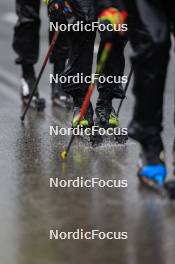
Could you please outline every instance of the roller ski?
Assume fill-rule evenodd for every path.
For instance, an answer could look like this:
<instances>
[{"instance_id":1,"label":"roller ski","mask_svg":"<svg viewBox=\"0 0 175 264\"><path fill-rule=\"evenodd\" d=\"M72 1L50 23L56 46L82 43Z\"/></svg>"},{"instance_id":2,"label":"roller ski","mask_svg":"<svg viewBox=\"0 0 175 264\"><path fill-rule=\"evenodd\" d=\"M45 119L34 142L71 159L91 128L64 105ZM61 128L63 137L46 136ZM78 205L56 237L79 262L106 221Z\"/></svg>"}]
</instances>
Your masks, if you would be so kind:
<instances>
[{"instance_id":1,"label":"roller ski","mask_svg":"<svg viewBox=\"0 0 175 264\"><path fill-rule=\"evenodd\" d=\"M23 77L21 80L21 88L20 86L21 99L24 107L28 104L30 96L31 91L36 81L36 79L33 75L32 77ZM30 106L30 108L35 109L38 111L43 111L45 109L46 105L45 99L39 97L39 93L37 90L33 97Z\"/></svg>"},{"instance_id":2,"label":"roller ski","mask_svg":"<svg viewBox=\"0 0 175 264\"><path fill-rule=\"evenodd\" d=\"M75 106L74 109L73 116L72 127L75 128L78 126L80 126L85 131L87 129L91 129L94 124L93 116L94 114L93 108L91 102L86 112L85 116L78 122L77 123L79 112L80 114L81 105L81 101L83 100L76 100ZM89 140L92 145L92 146L96 146L101 143L102 143L102 139L97 130L92 136L92 131L90 131ZM86 135L85 137L87 138Z\"/></svg>"}]
</instances>

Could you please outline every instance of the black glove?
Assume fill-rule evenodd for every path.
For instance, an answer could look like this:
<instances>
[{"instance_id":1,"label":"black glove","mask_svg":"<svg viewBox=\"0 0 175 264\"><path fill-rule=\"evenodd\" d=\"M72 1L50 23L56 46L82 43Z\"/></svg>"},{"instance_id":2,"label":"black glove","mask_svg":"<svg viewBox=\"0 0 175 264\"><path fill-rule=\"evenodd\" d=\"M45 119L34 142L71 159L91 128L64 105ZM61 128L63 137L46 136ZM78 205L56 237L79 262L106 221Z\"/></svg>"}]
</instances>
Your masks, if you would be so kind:
<instances>
[{"instance_id":1,"label":"black glove","mask_svg":"<svg viewBox=\"0 0 175 264\"><path fill-rule=\"evenodd\" d=\"M58 22L63 14L64 8L64 1L60 0L49 0L48 3L48 13L51 21L54 22Z\"/></svg>"}]
</instances>

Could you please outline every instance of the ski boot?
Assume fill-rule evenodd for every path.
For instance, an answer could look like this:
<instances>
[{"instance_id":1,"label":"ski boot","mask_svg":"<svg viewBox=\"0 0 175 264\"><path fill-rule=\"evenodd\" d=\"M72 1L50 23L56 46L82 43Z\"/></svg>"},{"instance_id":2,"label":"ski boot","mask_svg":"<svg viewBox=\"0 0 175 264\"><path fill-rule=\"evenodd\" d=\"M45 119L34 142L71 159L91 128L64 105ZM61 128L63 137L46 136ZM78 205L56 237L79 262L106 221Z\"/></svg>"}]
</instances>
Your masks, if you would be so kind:
<instances>
[{"instance_id":1,"label":"ski boot","mask_svg":"<svg viewBox=\"0 0 175 264\"><path fill-rule=\"evenodd\" d=\"M78 126L78 125L82 127L84 128L82 129L90 128L94 125L93 116L94 113L93 108L91 102L84 117L78 123L78 118L82 104L83 104L83 99L78 99L74 100L75 107L74 105L73 117L72 126L74 128ZM98 132L98 131L94 133L94 135L93 136L91 132L90 139L90 140L93 146L95 146L101 143L102 141L102 139Z\"/></svg>"},{"instance_id":2,"label":"ski boot","mask_svg":"<svg viewBox=\"0 0 175 264\"><path fill-rule=\"evenodd\" d=\"M117 114L116 114L114 109L112 106L112 100L115 99L124 99L125 97L124 91L122 85L120 84L116 85L118 86L110 87L104 87L104 85L100 84L98 84L99 97L98 98L96 106L96 113L97 119L96 121L99 126L104 128L106 129L110 127L118 127L119 125L119 120Z\"/></svg>"},{"instance_id":3,"label":"ski boot","mask_svg":"<svg viewBox=\"0 0 175 264\"><path fill-rule=\"evenodd\" d=\"M126 97L122 84L118 84L117 86L112 87L112 90L111 95L114 100L114 98L117 99L124 99Z\"/></svg>"},{"instance_id":4,"label":"ski boot","mask_svg":"<svg viewBox=\"0 0 175 264\"><path fill-rule=\"evenodd\" d=\"M160 136L156 136L155 138L154 136L141 142L142 150L139 161L138 165L139 169L138 172L138 176L141 182L142 183L147 186L157 191L161 191L164 187L165 181L167 175L167 171L165 163L165 158L163 144Z\"/></svg>"},{"instance_id":5,"label":"ski boot","mask_svg":"<svg viewBox=\"0 0 175 264\"><path fill-rule=\"evenodd\" d=\"M61 84L57 83L53 83L52 88L52 94L51 98L52 100L53 106L60 107L65 109L70 110L73 108L73 100L70 95L66 94L63 90L61 86Z\"/></svg>"},{"instance_id":6,"label":"ski boot","mask_svg":"<svg viewBox=\"0 0 175 264\"><path fill-rule=\"evenodd\" d=\"M99 96L96 107L96 114L97 118L96 120L96 124L106 129L110 127L115 127L119 126L119 121L117 116L116 115L114 108L112 106L112 100L100 98Z\"/></svg>"},{"instance_id":7,"label":"ski boot","mask_svg":"<svg viewBox=\"0 0 175 264\"><path fill-rule=\"evenodd\" d=\"M30 94L33 88L36 81L36 79L34 75L33 76L27 75L29 76L25 75L23 76L25 77L21 78L21 88L20 86L21 94L21 99L24 106L26 106L28 104L30 96ZM45 99L44 98L40 98L39 95L38 90L34 95L31 102L30 107L37 110L38 111L43 111L45 109L46 105Z\"/></svg>"},{"instance_id":8,"label":"ski boot","mask_svg":"<svg viewBox=\"0 0 175 264\"><path fill-rule=\"evenodd\" d=\"M149 187L150 187L156 190L161 190L164 186L165 180L167 175L167 171L164 160L164 155L163 151L158 154L158 153L154 156L155 153L151 152L153 151L152 148L146 148L148 149L143 149L142 153L140 154L139 167L138 176L141 182Z\"/></svg>"},{"instance_id":9,"label":"ski boot","mask_svg":"<svg viewBox=\"0 0 175 264\"><path fill-rule=\"evenodd\" d=\"M117 115L113 107L112 106L112 99L104 99L104 98L99 96L96 107L96 117L97 115L96 122L94 123L100 127L107 129L111 127L114 128L119 127L119 120ZM114 139L117 143L122 144L126 143L128 139L128 136L126 135L114 135Z\"/></svg>"}]
</instances>

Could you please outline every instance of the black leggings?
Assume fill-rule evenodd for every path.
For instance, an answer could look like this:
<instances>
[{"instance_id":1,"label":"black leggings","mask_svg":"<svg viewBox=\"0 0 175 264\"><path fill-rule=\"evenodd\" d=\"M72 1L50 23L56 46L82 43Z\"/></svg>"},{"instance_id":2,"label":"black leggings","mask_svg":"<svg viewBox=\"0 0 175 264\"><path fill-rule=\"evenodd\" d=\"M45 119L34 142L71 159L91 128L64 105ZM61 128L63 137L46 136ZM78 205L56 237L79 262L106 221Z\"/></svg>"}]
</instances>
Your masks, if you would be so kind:
<instances>
[{"instance_id":1,"label":"black leggings","mask_svg":"<svg viewBox=\"0 0 175 264\"><path fill-rule=\"evenodd\" d=\"M163 107L163 99L168 62L169 60L169 53L171 45L170 36L173 25L172 20L173 18L175 21L174 12L174 4L168 0L124 0L129 14L128 25L129 23L129 38L134 52L132 58L135 76L134 87L134 95L136 100L134 112L133 121L144 127L144 133L150 135L154 131L159 136L162 129Z\"/></svg>"},{"instance_id":2,"label":"black leggings","mask_svg":"<svg viewBox=\"0 0 175 264\"><path fill-rule=\"evenodd\" d=\"M16 63L19 64L34 64L38 61L39 51L39 41L40 19L39 13L40 11L40 0L16 0L16 11L18 18L17 24L15 26L14 30L13 47L18 56ZM50 58L50 62L58 64L57 69L61 72L65 69L65 62L68 56L68 48L67 39L64 33L61 33L53 51L53 53ZM50 42L54 32L49 32L49 36Z\"/></svg>"}]
</instances>

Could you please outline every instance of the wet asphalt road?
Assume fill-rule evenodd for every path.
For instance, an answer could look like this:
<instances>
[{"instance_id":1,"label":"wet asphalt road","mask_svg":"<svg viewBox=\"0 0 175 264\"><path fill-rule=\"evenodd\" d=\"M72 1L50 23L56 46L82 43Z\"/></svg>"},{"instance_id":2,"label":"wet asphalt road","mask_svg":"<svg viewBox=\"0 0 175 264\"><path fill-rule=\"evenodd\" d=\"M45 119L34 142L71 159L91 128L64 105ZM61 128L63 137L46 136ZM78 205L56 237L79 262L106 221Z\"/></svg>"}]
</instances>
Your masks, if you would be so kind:
<instances>
[{"instance_id":1,"label":"wet asphalt road","mask_svg":"<svg viewBox=\"0 0 175 264\"><path fill-rule=\"evenodd\" d=\"M18 67L13 64L15 56L11 48L12 34L13 25L15 21L13 3L9 0L0 2L0 136L0 259L0 263L5 264L87 264L141 264L173 264L175 257L175 230L174 226L175 206L172 202L162 199L155 194L141 189L136 178L136 166L139 149L138 145L131 141L124 146L120 146L109 143L95 149L91 148L88 143L80 139L76 141L71 151L68 162L64 163L57 159L58 153L64 149L69 138L63 137L49 136L49 125L65 125L65 118L70 120L72 114L52 108L50 100L49 73L52 69L48 66L40 85L41 93L47 100L47 110L43 113L30 112L23 127L20 122L21 106L19 96L19 80L20 72ZM59 229L63 231L73 231L80 227L86 230L99 229L103 231L128 231L129 240L111 241L66 241L49 241L49 229ZM105 189L69 189L63 190L49 189L49 177L64 179L74 179L79 176L88 179L95 177L103 179L127 179L129 183L128 188L123 190ZM168 77L165 104L165 129L164 136L166 144L169 173L169 177L172 177L172 161L171 152L174 132L173 123L173 105L174 71L175 61L173 57L172 59ZM133 106L133 99L130 91L121 114L122 127L126 127L130 119ZM42 7L42 15L44 20L41 32L41 59L47 49L47 20L44 16L46 8ZM128 59L125 72L129 71Z\"/></svg>"}]
</instances>

